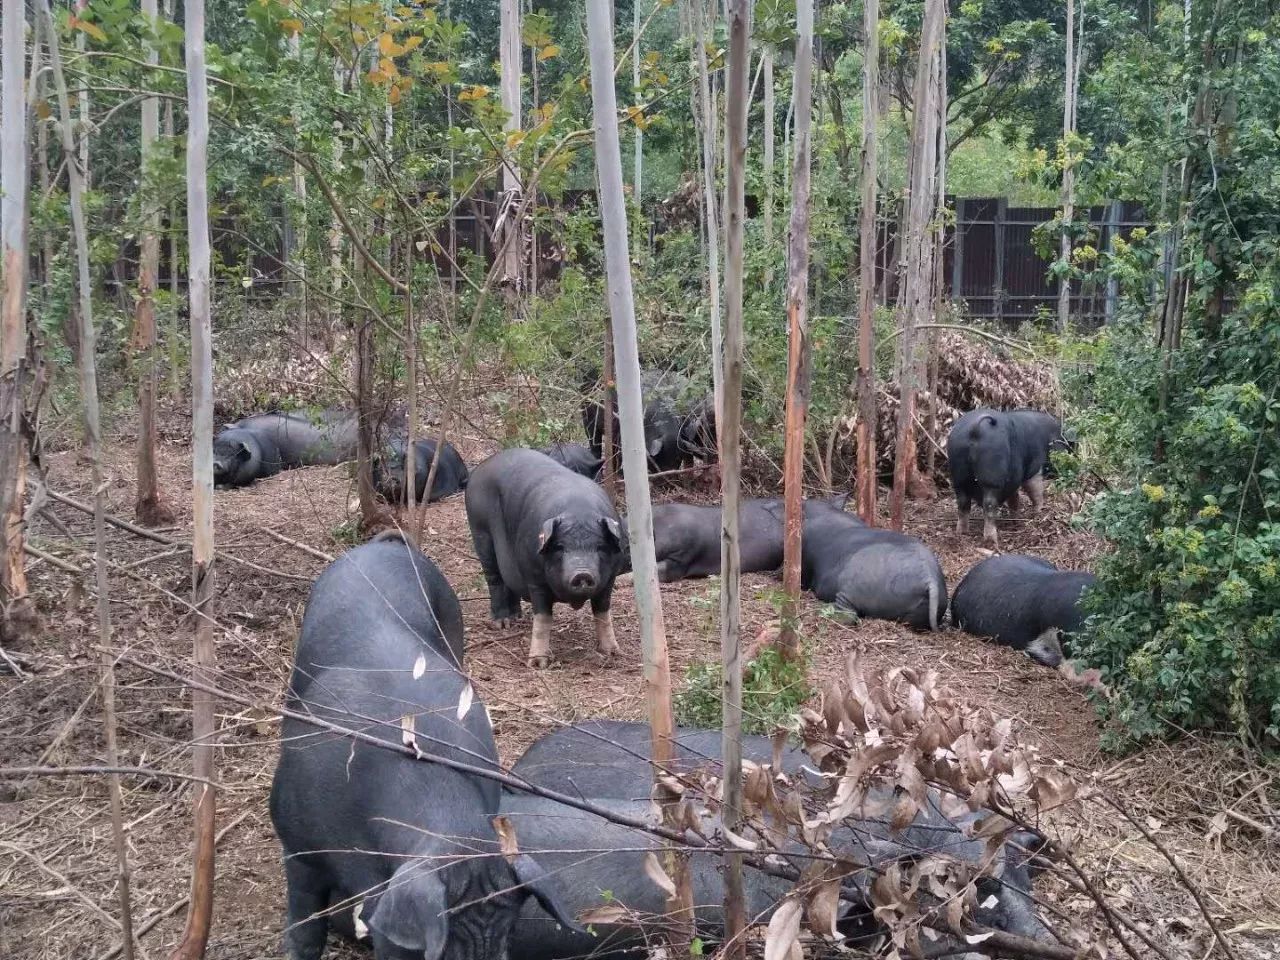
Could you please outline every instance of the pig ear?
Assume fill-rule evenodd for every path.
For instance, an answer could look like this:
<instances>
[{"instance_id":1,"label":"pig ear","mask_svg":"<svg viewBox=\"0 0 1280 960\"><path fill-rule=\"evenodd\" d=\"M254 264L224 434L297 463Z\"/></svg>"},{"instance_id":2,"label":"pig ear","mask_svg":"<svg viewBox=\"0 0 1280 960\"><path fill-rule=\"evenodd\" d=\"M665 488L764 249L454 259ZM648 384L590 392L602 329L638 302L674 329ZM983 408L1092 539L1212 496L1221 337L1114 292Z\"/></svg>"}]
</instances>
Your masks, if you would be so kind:
<instances>
[{"instance_id":1,"label":"pig ear","mask_svg":"<svg viewBox=\"0 0 1280 960\"><path fill-rule=\"evenodd\" d=\"M570 916L567 909L568 898L563 885L557 876L546 872L534 858L526 854L519 854L512 862L518 881L560 925L576 933L588 932Z\"/></svg>"},{"instance_id":2,"label":"pig ear","mask_svg":"<svg viewBox=\"0 0 1280 960\"><path fill-rule=\"evenodd\" d=\"M370 930L402 949L428 960L439 960L443 953L448 934L448 922L443 913L446 908L444 886L435 874L420 867L404 867L393 876L386 891L379 898L377 904L367 923Z\"/></svg>"},{"instance_id":3,"label":"pig ear","mask_svg":"<svg viewBox=\"0 0 1280 960\"><path fill-rule=\"evenodd\" d=\"M538 553L545 553L554 542L557 532L558 525L560 521L560 517L554 517L547 520L543 523L539 534L538 545Z\"/></svg>"},{"instance_id":4,"label":"pig ear","mask_svg":"<svg viewBox=\"0 0 1280 960\"><path fill-rule=\"evenodd\" d=\"M662 450L662 438L654 438L647 444L647 452L649 457L656 457Z\"/></svg>"},{"instance_id":5,"label":"pig ear","mask_svg":"<svg viewBox=\"0 0 1280 960\"><path fill-rule=\"evenodd\" d=\"M834 495L828 498L828 502L837 510L844 511L849 498L849 493L843 493Z\"/></svg>"},{"instance_id":6,"label":"pig ear","mask_svg":"<svg viewBox=\"0 0 1280 960\"><path fill-rule=\"evenodd\" d=\"M242 442L237 445L237 450L235 456L235 460L241 462L248 462L252 456L251 452L246 444Z\"/></svg>"},{"instance_id":7,"label":"pig ear","mask_svg":"<svg viewBox=\"0 0 1280 960\"><path fill-rule=\"evenodd\" d=\"M622 544L622 532L618 521L610 517L603 517L601 520L601 526L608 540L616 547L620 549Z\"/></svg>"}]
</instances>

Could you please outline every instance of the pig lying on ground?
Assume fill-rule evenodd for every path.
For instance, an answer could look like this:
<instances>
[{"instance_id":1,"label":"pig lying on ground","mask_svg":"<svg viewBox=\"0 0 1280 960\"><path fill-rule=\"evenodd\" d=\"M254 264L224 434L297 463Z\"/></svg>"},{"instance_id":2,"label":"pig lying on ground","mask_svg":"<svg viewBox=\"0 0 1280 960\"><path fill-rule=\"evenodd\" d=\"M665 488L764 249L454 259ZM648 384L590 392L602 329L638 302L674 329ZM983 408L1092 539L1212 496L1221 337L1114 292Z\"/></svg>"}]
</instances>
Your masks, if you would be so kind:
<instances>
[{"instance_id":1,"label":"pig lying on ground","mask_svg":"<svg viewBox=\"0 0 1280 960\"><path fill-rule=\"evenodd\" d=\"M920 541L905 534L866 527L857 517L850 515L829 501L811 500L805 503L802 555L802 584L820 599L862 617L900 621L917 628L936 630L947 607L946 581L936 555Z\"/></svg>"},{"instance_id":2,"label":"pig lying on ground","mask_svg":"<svg viewBox=\"0 0 1280 960\"><path fill-rule=\"evenodd\" d=\"M697 459L713 461L717 456L714 402L705 394L695 391L689 378L674 370L641 370L641 387L645 405L643 419L646 450L650 473L671 471L690 465ZM604 407L597 398L601 391L593 377L583 386L588 398L582 404L582 415L584 430L595 456L602 457L604 422ZM614 427L615 449L620 433L618 415L614 410Z\"/></svg>"},{"instance_id":3,"label":"pig lying on ground","mask_svg":"<svg viewBox=\"0 0 1280 960\"><path fill-rule=\"evenodd\" d=\"M1019 489L1027 493L1035 513L1040 511L1044 498L1044 477L1051 449L1066 449L1070 446L1057 419L1044 412L1029 410L1002 411L979 409L965 414L955 424L948 435L947 448L950 476L957 503L957 533L966 533L972 503L980 502L984 515L983 538L994 545L998 545L996 517L1000 503L1005 502L1011 510L1017 510Z\"/></svg>"},{"instance_id":4,"label":"pig lying on ground","mask_svg":"<svg viewBox=\"0 0 1280 960\"><path fill-rule=\"evenodd\" d=\"M559 884L526 855L509 862L500 852L492 817L497 813L499 790L494 782L402 753L407 717L419 751L495 770L498 756L485 707L469 700L470 682L454 667L462 636L457 599L432 562L399 540L385 539L352 550L331 564L313 585L298 643L296 663L286 702L289 709L365 733L392 746L385 749L288 717L283 721L281 753L271 791L270 814L283 848L287 891L287 953L291 960L319 960L334 910L336 931L370 935L376 960L403 960L408 957L480 960L503 956L509 931L530 892L560 922L571 923L555 895Z\"/></svg>"},{"instance_id":5,"label":"pig lying on ground","mask_svg":"<svg viewBox=\"0 0 1280 960\"><path fill-rule=\"evenodd\" d=\"M475 468L466 489L465 504L473 540L489 589L492 620L504 627L520 617L521 599L530 601L534 616L528 663L533 668L549 665L553 603L568 603L576 609L590 601L596 625L597 648L608 656L617 651L610 610L614 578L627 567L629 552L627 536L610 501L598 485L564 467L538 451L516 448L500 452Z\"/></svg>"},{"instance_id":6,"label":"pig lying on ground","mask_svg":"<svg viewBox=\"0 0 1280 960\"><path fill-rule=\"evenodd\" d=\"M407 475L405 436L398 436L389 440L382 453L374 458L372 466L373 482L376 490L388 503L402 503L406 496ZM464 489L468 480L468 470L456 448L446 440L441 455L428 502L436 502ZM424 438L413 441L415 472L415 503L421 502L437 445L436 439Z\"/></svg>"},{"instance_id":7,"label":"pig lying on ground","mask_svg":"<svg viewBox=\"0 0 1280 960\"><path fill-rule=\"evenodd\" d=\"M686 578L706 577L720 572L722 511L718 504L709 506L669 503L653 506L653 528L659 581L666 583ZM783 502L779 499L746 499L740 503L740 547L741 569L743 573L771 571L780 567L783 559Z\"/></svg>"},{"instance_id":8,"label":"pig lying on ground","mask_svg":"<svg viewBox=\"0 0 1280 960\"><path fill-rule=\"evenodd\" d=\"M637 855L619 848L646 846L639 834L552 802L507 792L502 800L503 811L524 816L516 826L524 849L578 851L561 857L555 864L566 885L573 915L603 906L605 890L610 902L644 913L661 913L662 897L649 879L628 860ZM536 740L512 768L512 775L531 783L629 810L645 810L652 783L650 732L646 724L613 721L591 721L557 730ZM967 834L983 814L972 814L954 821L944 815L934 796L906 829L894 833L885 818L848 819L834 828L829 843L834 853L877 865L938 852L976 865L986 861L986 843ZM979 898L985 905L974 915L979 924L1034 938L1048 938L1048 931L1037 917L1031 894L1032 879L1026 856L1016 848L1035 849L1039 839L1027 833L1014 838L994 876L979 880ZM574 935L550 936L552 920L528 905L512 933L513 954L536 960L562 960L585 955L590 942ZM680 729L676 732L675 772L710 764L712 774L720 777L721 731ZM748 917L768 916L773 899L789 885L756 871L747 870ZM699 863L694 857L695 899L700 927L714 938L722 922L718 885L699 897ZM861 873L846 880L846 888L865 896L865 911L845 911L841 932L866 937L871 905L868 875ZM781 752L781 771L817 790L823 785L802 750L786 745ZM760 764L773 763L772 739L749 735L742 738L743 758ZM603 948L641 947L643 939L634 927L609 928Z\"/></svg>"},{"instance_id":9,"label":"pig lying on ground","mask_svg":"<svg viewBox=\"0 0 1280 960\"><path fill-rule=\"evenodd\" d=\"M1079 604L1082 593L1096 580L1092 573L1060 570L1041 558L1006 553L985 559L970 569L957 588L951 602L952 623L965 631L1024 651L1036 661L1051 667L1059 666L1063 658L1062 639L1080 630L1086 617Z\"/></svg>"},{"instance_id":10,"label":"pig lying on ground","mask_svg":"<svg viewBox=\"0 0 1280 960\"><path fill-rule=\"evenodd\" d=\"M300 412L271 412L248 417L231 424L216 436L213 443L215 485L243 486L290 468L341 463L355 458L357 422L354 412L339 410L326 410L315 414Z\"/></svg>"}]
</instances>

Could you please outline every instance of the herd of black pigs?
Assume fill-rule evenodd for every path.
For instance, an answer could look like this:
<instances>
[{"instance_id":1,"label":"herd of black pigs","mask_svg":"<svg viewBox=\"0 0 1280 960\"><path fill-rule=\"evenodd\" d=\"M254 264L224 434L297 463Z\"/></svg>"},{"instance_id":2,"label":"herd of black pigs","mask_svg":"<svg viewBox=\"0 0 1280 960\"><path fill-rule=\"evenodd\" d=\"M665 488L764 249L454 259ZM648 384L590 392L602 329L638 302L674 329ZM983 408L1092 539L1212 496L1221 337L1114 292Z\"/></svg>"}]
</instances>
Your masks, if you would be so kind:
<instances>
[{"instance_id":1,"label":"herd of black pigs","mask_svg":"<svg viewBox=\"0 0 1280 960\"><path fill-rule=\"evenodd\" d=\"M339 556L313 584L298 640L269 811L283 848L287 890L286 952L294 960L319 960L329 931L371 944L376 960L559 960L646 954L645 918L663 915L666 894L645 872L645 857L658 841L593 813L504 786L469 770L500 770L490 718L463 673L463 624L457 596L433 562L393 532ZM407 501L407 460L413 456L414 501L464 493L469 528L488 587L492 620L506 626L533 607L528 664L537 670L550 665L553 607L591 605L600 655L617 651L610 611L614 580L631 569L628 530L600 485L604 410L590 400L581 411L588 443L502 450L470 471L453 445L424 438L408 445L403 418L379 437L373 466L376 489L391 503ZM1026 555L996 554L973 566L950 597L937 556L914 536L865 526L836 496L804 502L802 586L849 617L893 619L922 630L937 630L950 610L952 624L1056 667L1084 616L1078 602L1093 578ZM982 505L984 540L998 548L997 513L1002 504L1016 510L1020 491L1040 510L1052 449L1069 447L1058 419L1039 411L978 409L963 415L946 443L959 532L966 532L972 504ZM648 726L600 720L566 727L537 740L509 771L518 781L574 795L635 818L651 818ZM347 410L269 412L229 424L214 440L215 484L240 487L290 468L355 459L357 417ZM714 405L667 374L645 372L645 443L651 472L667 472L716 457ZM979 864L986 845L970 836L971 822L945 817L934 803L897 833L879 818L858 819L831 836L885 861L936 850ZM668 503L654 507L653 525L659 580L668 582L720 572L721 511L715 506ZM983 925L1036 939L1049 936L1031 901L1031 865L1024 853L992 871L975 920ZM777 571L783 560L783 501L772 497L742 502L740 550L743 572ZM690 859L698 936L715 943L722 929L720 855L701 852ZM869 891L849 878L839 929L854 944L879 936ZM791 884L750 870L746 891L748 916L765 922ZM676 745L676 765L719 760L720 731L681 730ZM745 737L743 756L762 764L774 758L769 738ZM785 773L811 777L803 752L789 747L781 756ZM518 855L499 839L498 815L516 828ZM394 748L410 743L449 764L418 761ZM619 907L611 922L582 922L606 903Z\"/></svg>"}]
</instances>

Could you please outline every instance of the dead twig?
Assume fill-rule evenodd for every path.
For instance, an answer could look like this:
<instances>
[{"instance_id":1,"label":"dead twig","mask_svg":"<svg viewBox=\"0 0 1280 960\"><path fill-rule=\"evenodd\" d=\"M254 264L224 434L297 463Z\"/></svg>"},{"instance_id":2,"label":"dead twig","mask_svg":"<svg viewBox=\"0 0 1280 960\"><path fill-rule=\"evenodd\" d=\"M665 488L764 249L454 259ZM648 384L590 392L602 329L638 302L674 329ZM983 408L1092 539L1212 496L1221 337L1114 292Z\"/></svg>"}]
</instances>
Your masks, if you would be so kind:
<instances>
[{"instance_id":1,"label":"dead twig","mask_svg":"<svg viewBox=\"0 0 1280 960\"><path fill-rule=\"evenodd\" d=\"M0 767L0 777L22 777L43 776L56 777L109 775L114 774L136 776L151 779L161 778L185 780L217 788L221 785L203 778L188 774L131 766L83 765L58 767L32 766Z\"/></svg>"},{"instance_id":2,"label":"dead twig","mask_svg":"<svg viewBox=\"0 0 1280 960\"><path fill-rule=\"evenodd\" d=\"M333 556L299 541L288 537L268 527L262 527L263 531L272 538L280 542L293 547L315 558L328 563L334 560Z\"/></svg>"}]
</instances>

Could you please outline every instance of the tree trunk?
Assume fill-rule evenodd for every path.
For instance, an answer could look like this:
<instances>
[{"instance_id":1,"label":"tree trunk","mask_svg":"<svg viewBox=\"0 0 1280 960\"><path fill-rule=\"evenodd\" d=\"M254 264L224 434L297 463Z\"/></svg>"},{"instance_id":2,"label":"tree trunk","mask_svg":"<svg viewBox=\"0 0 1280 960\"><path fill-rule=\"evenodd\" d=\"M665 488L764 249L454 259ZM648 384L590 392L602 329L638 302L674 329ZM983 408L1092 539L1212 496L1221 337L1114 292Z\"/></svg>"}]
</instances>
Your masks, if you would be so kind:
<instances>
[{"instance_id":1,"label":"tree trunk","mask_svg":"<svg viewBox=\"0 0 1280 960\"><path fill-rule=\"evenodd\" d=\"M3 87L0 138L0 244L3 250L3 318L0 327L0 521L6 538L0 577L0 645L25 638L37 626L34 603L29 596L24 564L23 508L28 447L24 432L27 349L26 305L28 260L27 232L28 165L27 160L27 104L24 96L26 59L24 30L26 26L24 0L4 0L2 50Z\"/></svg>"},{"instance_id":2,"label":"tree trunk","mask_svg":"<svg viewBox=\"0 0 1280 960\"><path fill-rule=\"evenodd\" d=\"M638 104L640 100L641 77L640 60L641 25L641 0L633 0L633 40L631 56L632 70L633 101ZM633 195L635 203L639 205L642 199L643 149L644 134L642 129L637 123L634 130L633 183Z\"/></svg>"},{"instance_id":3,"label":"tree trunk","mask_svg":"<svg viewBox=\"0 0 1280 960\"><path fill-rule=\"evenodd\" d=\"M144 202L151 205L144 215L144 228L141 239L138 293L135 316L133 347L138 357L139 423L136 458L137 474L136 517L143 526L163 526L173 523L174 516L161 495L156 468L156 451L157 443L155 418L158 377L156 354L155 291L159 269L160 213L148 191L142 190ZM141 156L142 182L146 184L153 161L159 130L159 100L154 97L145 97L141 106ZM157 0L142 0L142 16L153 24L157 23ZM159 63L158 50L148 44L147 62L153 66ZM83 337L84 322L82 318L81 341L87 343Z\"/></svg>"},{"instance_id":4,"label":"tree trunk","mask_svg":"<svg viewBox=\"0 0 1280 960\"><path fill-rule=\"evenodd\" d=\"M745 189L751 17L750 0L728 0L729 42L726 96L726 242L725 280L726 322L723 415L717 418L721 458L722 504L721 599L721 637L723 716L722 754L724 768L722 817L726 829L738 832L743 814L741 765L742 693L740 574L741 403L743 355ZM744 958L746 921L741 852L725 852L725 956L730 960Z\"/></svg>"},{"instance_id":5,"label":"tree trunk","mask_svg":"<svg viewBox=\"0 0 1280 960\"><path fill-rule=\"evenodd\" d=\"M603 368L602 375L604 410L602 432L602 484L612 503L617 504L617 481L618 477L617 448L617 439L615 435L616 399L616 378L612 331L606 328L603 351Z\"/></svg>"},{"instance_id":6,"label":"tree trunk","mask_svg":"<svg viewBox=\"0 0 1280 960\"><path fill-rule=\"evenodd\" d=\"M763 48L763 128L764 142L762 163L765 183L765 195L763 217L763 224L766 252L770 254L773 248L775 192L775 110L774 50L770 43ZM766 289L771 289L773 278L772 260L766 260L764 283Z\"/></svg>"},{"instance_id":7,"label":"tree trunk","mask_svg":"<svg viewBox=\"0 0 1280 960\"><path fill-rule=\"evenodd\" d=\"M499 279L504 292L509 316L515 316L521 297L522 262L524 253L523 218L516 214L520 206L522 188L519 170L513 157L514 151L509 149L502 168L503 195L500 218L511 238L502 244L503 267ZM521 22L519 0L500 0L500 87L502 107L507 116L503 129L509 137L521 129Z\"/></svg>"},{"instance_id":8,"label":"tree trunk","mask_svg":"<svg viewBox=\"0 0 1280 960\"><path fill-rule=\"evenodd\" d=\"M330 292L335 295L340 294L342 287L344 233L338 213L334 211L330 224L329 233L330 275ZM343 139L344 125L336 118L333 122L333 138L332 142L333 158L335 168L340 165L344 152L344 143ZM334 82L338 93L342 94L346 88L346 69L342 59L335 50L334 69ZM342 307L335 299L330 304L330 317L329 330L325 338L331 337L341 316Z\"/></svg>"},{"instance_id":9,"label":"tree trunk","mask_svg":"<svg viewBox=\"0 0 1280 960\"><path fill-rule=\"evenodd\" d=\"M375 372L375 321L372 315L367 313L357 321L356 338L355 390L357 419L357 445L356 482L362 527L367 531L377 530L388 518L378 503L373 484L371 471L374 425L377 413L374 408L373 383Z\"/></svg>"},{"instance_id":10,"label":"tree trunk","mask_svg":"<svg viewBox=\"0 0 1280 960\"><path fill-rule=\"evenodd\" d=\"M179 206L175 203L170 205L168 229L169 233L169 282L171 297L171 316L167 338L168 342L169 392L172 399L178 400L181 389L181 357L178 314L180 288L179 279ZM173 101L167 98L164 103L164 135L171 140L175 135ZM166 21L172 23L174 19L174 0L164 0L164 14Z\"/></svg>"},{"instance_id":11,"label":"tree trunk","mask_svg":"<svg viewBox=\"0 0 1280 960\"><path fill-rule=\"evenodd\" d=\"M856 510L866 524L875 525L877 509L876 441L875 352L875 280L877 255L879 75L878 0L864 0L864 27L865 45L863 63L861 181L862 192L861 201L859 255L859 314L858 415L856 433L857 474L856 479Z\"/></svg>"},{"instance_id":12,"label":"tree trunk","mask_svg":"<svg viewBox=\"0 0 1280 960\"><path fill-rule=\"evenodd\" d=\"M1066 51L1064 79L1063 166L1062 197L1062 230L1060 240L1060 262L1063 273L1059 276L1058 310L1059 333L1065 335L1069 332L1071 284L1067 271L1070 266L1072 248L1071 225L1074 215L1074 176L1073 143L1076 124L1076 83L1078 75L1075 60L1075 0L1066 0Z\"/></svg>"},{"instance_id":13,"label":"tree trunk","mask_svg":"<svg viewBox=\"0 0 1280 960\"><path fill-rule=\"evenodd\" d=\"M608 0L587 0L587 20L597 164L600 189L608 290L618 382L624 470L632 480L626 484L627 519L634 576L635 598L643 650L645 687L652 737L651 748L656 773L669 765L672 758L672 720L669 664L652 529L652 514L644 439L640 371L628 243L627 217L623 197L621 150L617 126L613 39ZM676 896L667 901L673 956L688 956L693 934L692 893L684 857L669 849L665 854L666 870L676 886ZM670 820L674 804L659 782L655 788L664 797L664 820Z\"/></svg>"},{"instance_id":14,"label":"tree trunk","mask_svg":"<svg viewBox=\"0 0 1280 960\"><path fill-rule=\"evenodd\" d=\"M784 500L785 504L782 625L780 641L787 656L799 656L796 624L801 583L801 559L803 515L804 444L810 382L810 346L808 336L809 230L813 41L813 0L798 0L793 100L796 105L788 265L787 313L788 327L788 354L786 407L785 411Z\"/></svg>"},{"instance_id":15,"label":"tree trunk","mask_svg":"<svg viewBox=\"0 0 1280 960\"><path fill-rule=\"evenodd\" d=\"M212 441L213 423L210 279L211 261L207 182L208 118L208 95L205 59L205 0L184 0L188 115L186 150L193 447L193 605L196 611L192 675L206 686L214 681L215 651L211 617L215 582L214 558ZM171 955L171 960L200 960L204 955L211 927L214 890L216 805L214 754L216 729L213 697L207 691L192 689L193 773L209 783L195 785L192 880L187 917L182 940Z\"/></svg>"},{"instance_id":16,"label":"tree trunk","mask_svg":"<svg viewBox=\"0 0 1280 960\"><path fill-rule=\"evenodd\" d=\"M405 494L406 526L415 547L419 544L425 516L425 499L420 506L416 498L416 487L417 475L414 451L418 419L418 331L413 299L414 247L412 224L406 224L404 229L406 256L406 279L407 291L405 299L406 373L407 408L405 446Z\"/></svg>"},{"instance_id":17,"label":"tree trunk","mask_svg":"<svg viewBox=\"0 0 1280 960\"><path fill-rule=\"evenodd\" d=\"M902 325L899 372L899 405L894 467L894 480L890 503L890 522L895 531L902 528L907 493L915 475L915 416L918 369L915 334L917 326L925 320L931 307L933 244L928 234L936 203L934 188L938 124L936 72L939 68L939 48L942 43L944 0L927 0L916 75L909 187L907 196L906 269L900 312Z\"/></svg>"},{"instance_id":18,"label":"tree trunk","mask_svg":"<svg viewBox=\"0 0 1280 960\"><path fill-rule=\"evenodd\" d=\"M82 346L79 360L86 449L90 457L91 482L94 490L94 531L96 586L96 614L101 665L106 760L109 767L118 767L114 658L111 649L111 633L106 548L106 504L101 455L101 431L96 369L95 331L93 317L88 233L84 213L84 183L76 157L76 146L72 131L70 100L61 61L56 30L48 0L42 0L39 9L59 101L61 143L69 172L69 200L76 254L80 321L79 342ZM133 959L134 947L128 854L123 821L121 789L119 774L108 775L108 787L111 829L117 861L117 892L120 908L122 953L126 960Z\"/></svg>"},{"instance_id":19,"label":"tree trunk","mask_svg":"<svg viewBox=\"0 0 1280 960\"><path fill-rule=\"evenodd\" d=\"M295 276L299 295L301 330L301 339L304 349L309 345L310 316L309 311L309 293L306 274L307 228L307 212L306 208L307 194L305 171L301 164L295 160L292 165L292 183L295 208L287 220L289 231L288 259ZM289 57L296 62L301 60L300 32L291 35L288 42ZM296 103L292 110L295 132L300 128L302 118Z\"/></svg>"},{"instance_id":20,"label":"tree trunk","mask_svg":"<svg viewBox=\"0 0 1280 960\"><path fill-rule=\"evenodd\" d=\"M703 0L692 0L694 11L695 34L700 102L702 158L705 216L704 229L707 242L713 386L713 395L717 425L722 422L724 398L724 365L722 341L720 283L720 227L717 198L716 171L716 142L713 100L704 38L709 35ZM717 446L723 433L717 428Z\"/></svg>"}]
</instances>

